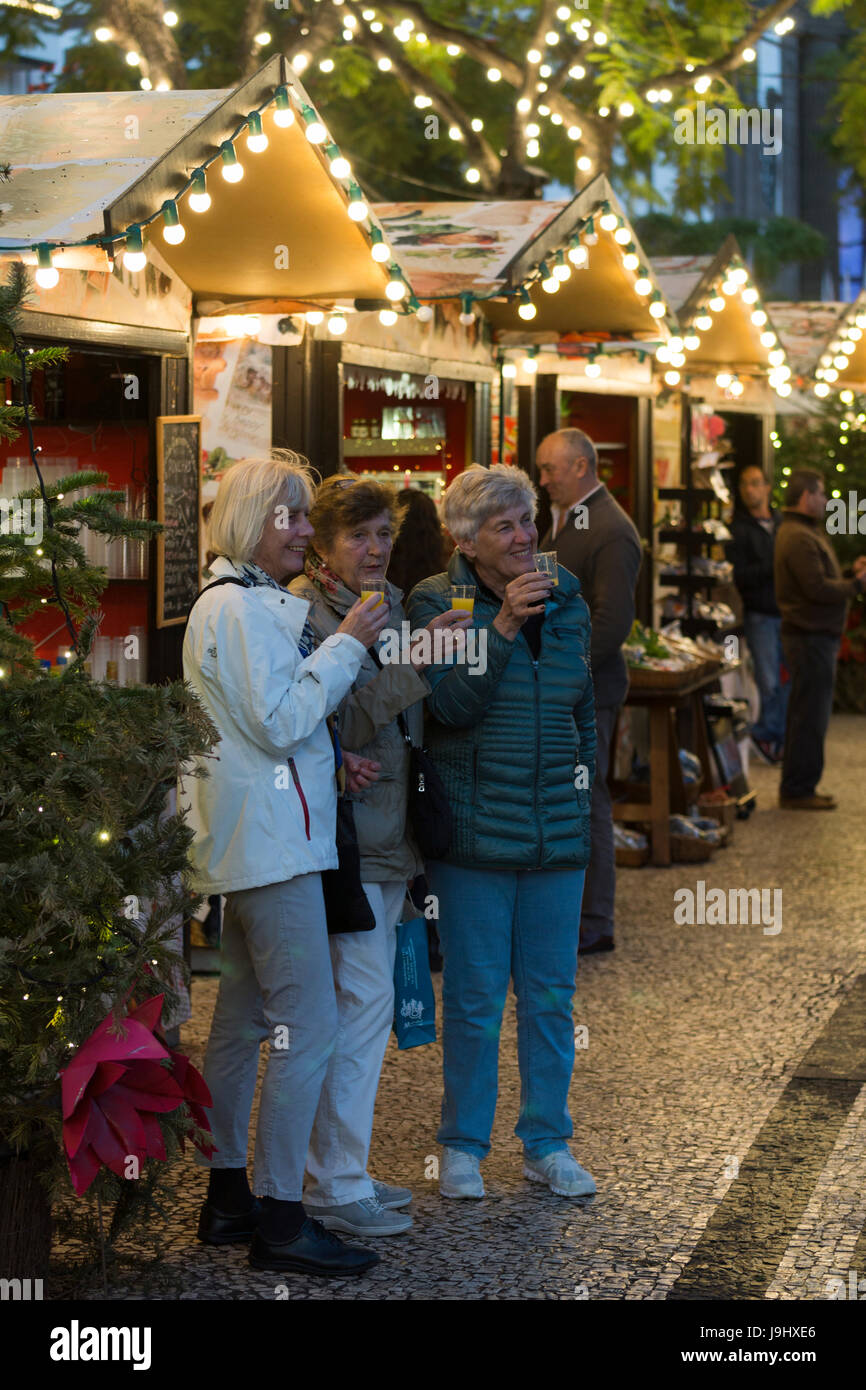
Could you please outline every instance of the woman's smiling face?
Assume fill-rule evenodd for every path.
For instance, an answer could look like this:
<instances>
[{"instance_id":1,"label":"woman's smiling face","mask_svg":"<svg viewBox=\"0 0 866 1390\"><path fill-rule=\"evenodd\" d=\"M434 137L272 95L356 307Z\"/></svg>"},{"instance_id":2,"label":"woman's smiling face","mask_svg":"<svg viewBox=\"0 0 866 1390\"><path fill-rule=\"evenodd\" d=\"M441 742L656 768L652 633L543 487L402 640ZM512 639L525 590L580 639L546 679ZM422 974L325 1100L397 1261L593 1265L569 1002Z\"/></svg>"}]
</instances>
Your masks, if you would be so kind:
<instances>
[{"instance_id":1,"label":"woman's smiling face","mask_svg":"<svg viewBox=\"0 0 866 1390\"><path fill-rule=\"evenodd\" d=\"M260 538L252 557L253 561L280 583L286 583L303 571L305 550L314 533L307 508L291 509L287 500L288 494L284 494L283 499L274 506L272 514L267 519Z\"/></svg>"},{"instance_id":2,"label":"woman's smiling face","mask_svg":"<svg viewBox=\"0 0 866 1390\"><path fill-rule=\"evenodd\" d=\"M535 569L534 553L537 547L538 533L530 509L524 504L518 504L499 513L485 521L479 528L474 541L460 542L460 549L474 565L481 579L495 592L500 592L514 579Z\"/></svg>"},{"instance_id":3,"label":"woman's smiling face","mask_svg":"<svg viewBox=\"0 0 866 1390\"><path fill-rule=\"evenodd\" d=\"M318 548L327 566L336 573L353 593L360 594L362 589L383 590L394 539L394 530L389 514L384 511L374 517L339 531L330 546Z\"/></svg>"}]
</instances>

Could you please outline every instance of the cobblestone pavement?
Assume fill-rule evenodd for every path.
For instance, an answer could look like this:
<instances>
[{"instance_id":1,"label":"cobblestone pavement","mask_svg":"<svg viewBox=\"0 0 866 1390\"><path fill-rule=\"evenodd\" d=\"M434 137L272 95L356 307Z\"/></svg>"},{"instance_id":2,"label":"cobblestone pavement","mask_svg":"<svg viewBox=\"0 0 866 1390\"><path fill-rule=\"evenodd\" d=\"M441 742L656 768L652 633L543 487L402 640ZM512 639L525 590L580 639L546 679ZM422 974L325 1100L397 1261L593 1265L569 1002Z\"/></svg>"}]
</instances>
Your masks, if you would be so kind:
<instances>
[{"instance_id":1,"label":"cobblestone pavement","mask_svg":"<svg viewBox=\"0 0 866 1390\"><path fill-rule=\"evenodd\" d=\"M617 951L581 959L574 1020L588 1028L588 1049L579 1052L571 1093L575 1155L597 1178L597 1197L570 1203L522 1179L520 1146L513 1133L519 1096L513 1000L509 1000L502 1039L499 1103L491 1153L483 1168L489 1196L480 1203L445 1201L431 1176L439 1153L434 1139L440 1099L440 1047L430 1046L399 1054L391 1039L381 1082L370 1168L375 1176L413 1188L414 1229L378 1242L382 1263L363 1279L326 1281L251 1271L244 1248L210 1249L196 1243L194 1230L207 1176L188 1159L177 1165L176 1197L167 1215L156 1289L125 1272L109 1293L124 1298L263 1300L284 1282L292 1299L622 1299L711 1298L826 1299L831 1279L866 1276L866 1046L866 910L864 906L863 787L866 782L866 720L838 715L832 723L824 784L841 802L832 814L783 813L776 806L778 771L752 766L759 806L749 821L736 825L733 843L707 864L619 871ZM674 925L674 892L702 878L709 888L782 888L784 925L777 935L765 935L760 926ZM192 1017L181 1042L200 1065L216 990L214 979L195 979ZM56 1270L76 1254L70 1245L55 1249ZM52 1296L61 1295L69 1277L57 1276ZM93 1285L76 1295L98 1299L102 1290Z\"/></svg>"}]
</instances>

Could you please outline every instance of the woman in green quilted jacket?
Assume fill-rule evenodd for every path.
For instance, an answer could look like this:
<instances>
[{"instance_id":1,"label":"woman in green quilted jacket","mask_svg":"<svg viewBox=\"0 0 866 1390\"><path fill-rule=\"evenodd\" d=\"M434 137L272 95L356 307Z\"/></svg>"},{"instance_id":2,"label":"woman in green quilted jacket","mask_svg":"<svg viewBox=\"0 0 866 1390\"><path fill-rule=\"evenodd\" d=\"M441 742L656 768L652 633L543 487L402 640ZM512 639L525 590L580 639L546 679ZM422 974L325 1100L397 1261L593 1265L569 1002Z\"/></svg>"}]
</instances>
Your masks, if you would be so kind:
<instances>
[{"instance_id":1,"label":"woman in green quilted jacket","mask_svg":"<svg viewBox=\"0 0 866 1390\"><path fill-rule=\"evenodd\" d=\"M427 668L426 744L449 793L455 829L447 858L426 864L430 889L437 899L443 959L444 1098L438 1140L444 1147L439 1190L448 1197L483 1197L480 1161L488 1154L496 1103L499 1033L509 982L513 981L517 1010L521 1105L516 1132L524 1148L524 1175L567 1197L590 1196L595 1182L571 1154L568 1093L574 1060L573 996L578 959L579 927L584 875L589 857L589 813L595 749L594 704L589 666L590 620L577 578L560 565L556 583L535 569L537 495L526 474L515 466L471 467L456 478L445 493L444 521L457 546L447 571L415 586L406 607L413 630L451 609L452 585L475 585L472 638L484 661L453 660Z\"/></svg>"}]
</instances>

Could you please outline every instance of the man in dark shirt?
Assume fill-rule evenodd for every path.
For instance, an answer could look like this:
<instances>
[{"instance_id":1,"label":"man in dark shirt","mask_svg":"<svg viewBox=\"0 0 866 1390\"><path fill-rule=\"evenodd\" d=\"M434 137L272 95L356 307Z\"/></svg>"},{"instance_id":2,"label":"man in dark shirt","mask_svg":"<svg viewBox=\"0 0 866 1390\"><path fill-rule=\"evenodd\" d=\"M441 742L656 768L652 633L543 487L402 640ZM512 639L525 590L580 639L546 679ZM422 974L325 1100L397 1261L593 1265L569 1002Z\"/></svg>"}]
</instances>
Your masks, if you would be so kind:
<instances>
[{"instance_id":1,"label":"man in dark shirt","mask_svg":"<svg viewBox=\"0 0 866 1390\"><path fill-rule=\"evenodd\" d=\"M558 561L578 578L591 615L591 663L596 709L597 747L591 816L591 856L585 879L580 929L581 953L614 949L615 862L612 809L607 782L610 747L617 714L628 689L627 668L621 649L634 621L634 594L641 558L641 542L635 525L598 478L596 449L586 433L576 429L564 429L544 437L536 453L539 478L557 512L556 530L550 529L540 543L540 550L556 550Z\"/></svg>"},{"instance_id":2,"label":"man in dark shirt","mask_svg":"<svg viewBox=\"0 0 866 1390\"><path fill-rule=\"evenodd\" d=\"M777 537L775 556L775 589L782 620L782 643L791 681L779 806L786 809L835 810L834 797L817 793L824 762L824 741L832 707L836 660L850 599L866 590L866 554L855 559L852 578L844 578L836 554L826 534L824 519L827 498L822 474L809 469L796 470L788 480L783 518Z\"/></svg>"},{"instance_id":3,"label":"man in dark shirt","mask_svg":"<svg viewBox=\"0 0 866 1390\"><path fill-rule=\"evenodd\" d=\"M728 545L728 557L734 566L734 581L742 599L745 637L751 654L760 698L760 715L751 728L751 739L761 757L768 763L781 763L785 732L785 722L790 684L781 682L782 645L781 640L781 619L775 595L773 573L775 538L781 517L769 507L770 485L759 465L747 465L739 475L739 491L742 507L735 512L731 525L732 540Z\"/></svg>"}]
</instances>

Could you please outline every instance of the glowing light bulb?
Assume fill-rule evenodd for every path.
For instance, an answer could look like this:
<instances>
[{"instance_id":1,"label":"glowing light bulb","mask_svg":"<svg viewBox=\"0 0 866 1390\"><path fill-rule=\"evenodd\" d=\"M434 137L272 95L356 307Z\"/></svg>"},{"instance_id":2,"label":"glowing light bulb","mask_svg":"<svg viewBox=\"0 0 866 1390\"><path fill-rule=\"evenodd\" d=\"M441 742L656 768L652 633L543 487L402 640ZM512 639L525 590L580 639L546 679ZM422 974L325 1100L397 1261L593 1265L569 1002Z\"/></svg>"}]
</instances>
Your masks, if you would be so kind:
<instances>
[{"instance_id":1,"label":"glowing light bulb","mask_svg":"<svg viewBox=\"0 0 866 1390\"><path fill-rule=\"evenodd\" d=\"M711 315L704 313L703 314L697 315L695 319L695 326L703 332L708 331L712 326L713 321Z\"/></svg>"},{"instance_id":2,"label":"glowing light bulb","mask_svg":"<svg viewBox=\"0 0 866 1390\"><path fill-rule=\"evenodd\" d=\"M723 311L725 307L725 301L723 297L717 294L712 297L709 301L709 306L714 312L719 313Z\"/></svg>"},{"instance_id":3,"label":"glowing light bulb","mask_svg":"<svg viewBox=\"0 0 866 1390\"><path fill-rule=\"evenodd\" d=\"M746 305L756 303L758 299L758 292L756 288L752 287L745 287L741 293L741 299Z\"/></svg>"},{"instance_id":4,"label":"glowing light bulb","mask_svg":"<svg viewBox=\"0 0 866 1390\"><path fill-rule=\"evenodd\" d=\"M629 228L625 226L617 228L614 234L615 240L621 245L627 245L631 240L631 234Z\"/></svg>"},{"instance_id":5,"label":"glowing light bulb","mask_svg":"<svg viewBox=\"0 0 866 1390\"><path fill-rule=\"evenodd\" d=\"M683 341L685 349L688 351L696 351L700 345L700 338L697 334L691 333L687 333L684 337Z\"/></svg>"},{"instance_id":6,"label":"glowing light bulb","mask_svg":"<svg viewBox=\"0 0 866 1390\"><path fill-rule=\"evenodd\" d=\"M616 229L618 221L617 215L612 212L607 212L602 214L599 220L599 224L602 229L606 231L611 232Z\"/></svg>"},{"instance_id":7,"label":"glowing light bulb","mask_svg":"<svg viewBox=\"0 0 866 1390\"><path fill-rule=\"evenodd\" d=\"M350 218L354 221L359 222L364 220L368 214L368 206L364 200L363 196L360 189L357 185L353 185L350 190L350 200L347 206L347 211Z\"/></svg>"},{"instance_id":8,"label":"glowing light bulb","mask_svg":"<svg viewBox=\"0 0 866 1390\"><path fill-rule=\"evenodd\" d=\"M397 321L398 315L394 310L386 309L382 309L379 313L379 321L383 326L388 327L393 326Z\"/></svg>"},{"instance_id":9,"label":"glowing light bulb","mask_svg":"<svg viewBox=\"0 0 866 1390\"><path fill-rule=\"evenodd\" d=\"M645 276L640 276L635 282L634 289L636 294L640 296L646 296L651 292L652 288L651 280Z\"/></svg>"},{"instance_id":10,"label":"glowing light bulb","mask_svg":"<svg viewBox=\"0 0 866 1390\"><path fill-rule=\"evenodd\" d=\"M586 247L582 245L577 245L571 247L567 253L568 258L575 267L580 268L586 267L588 263L588 251Z\"/></svg>"},{"instance_id":11,"label":"glowing light bulb","mask_svg":"<svg viewBox=\"0 0 866 1390\"><path fill-rule=\"evenodd\" d=\"M760 327L767 323L767 314L762 310L755 310L751 316L751 321L753 325Z\"/></svg>"},{"instance_id":12,"label":"glowing light bulb","mask_svg":"<svg viewBox=\"0 0 866 1390\"><path fill-rule=\"evenodd\" d=\"M102 43L107 42L112 38L113 31L108 26L99 26L94 32L94 36L97 41Z\"/></svg>"},{"instance_id":13,"label":"glowing light bulb","mask_svg":"<svg viewBox=\"0 0 866 1390\"><path fill-rule=\"evenodd\" d=\"M177 206L173 200L167 200L162 206L164 222L163 233L164 240L168 243L174 245L180 244L185 238L185 229L179 221Z\"/></svg>"},{"instance_id":14,"label":"glowing light bulb","mask_svg":"<svg viewBox=\"0 0 866 1390\"><path fill-rule=\"evenodd\" d=\"M429 322L433 320L435 311L432 305L423 304L416 310L416 318L422 322Z\"/></svg>"},{"instance_id":15,"label":"glowing light bulb","mask_svg":"<svg viewBox=\"0 0 866 1390\"><path fill-rule=\"evenodd\" d=\"M392 271L392 277L386 285L385 290L386 297L394 302L398 302L404 298L406 291L406 285L398 271Z\"/></svg>"},{"instance_id":16,"label":"glowing light bulb","mask_svg":"<svg viewBox=\"0 0 866 1390\"><path fill-rule=\"evenodd\" d=\"M126 239L126 248L123 255L123 267L132 273L137 273L144 269L147 259L143 247L142 233L139 226L135 225L129 228Z\"/></svg>"},{"instance_id":17,"label":"glowing light bulb","mask_svg":"<svg viewBox=\"0 0 866 1390\"><path fill-rule=\"evenodd\" d=\"M829 394L830 388L825 382L817 382L813 388L816 395L820 397L825 397Z\"/></svg>"},{"instance_id":18,"label":"glowing light bulb","mask_svg":"<svg viewBox=\"0 0 866 1390\"><path fill-rule=\"evenodd\" d=\"M37 262L38 266L34 277L37 284L42 289L49 290L57 286L59 279L59 272L52 262L50 248L46 245L40 245L37 249Z\"/></svg>"},{"instance_id":19,"label":"glowing light bulb","mask_svg":"<svg viewBox=\"0 0 866 1390\"><path fill-rule=\"evenodd\" d=\"M141 56L136 50L131 50L126 53L125 58L128 65L133 66L140 66L141 62Z\"/></svg>"},{"instance_id":20,"label":"glowing light bulb","mask_svg":"<svg viewBox=\"0 0 866 1390\"><path fill-rule=\"evenodd\" d=\"M503 378L510 379L514 379L517 374L517 366L512 361L503 363L501 371Z\"/></svg>"},{"instance_id":21,"label":"glowing light bulb","mask_svg":"<svg viewBox=\"0 0 866 1390\"><path fill-rule=\"evenodd\" d=\"M208 210L211 204L211 198L206 189L206 178L204 169L197 169L193 175L193 182L188 201L190 209L197 213L202 213Z\"/></svg>"},{"instance_id":22,"label":"glowing light bulb","mask_svg":"<svg viewBox=\"0 0 866 1390\"><path fill-rule=\"evenodd\" d=\"M765 331L760 336L760 340L762 345L769 348L774 346L777 340L775 333L771 331Z\"/></svg>"},{"instance_id":23,"label":"glowing light bulb","mask_svg":"<svg viewBox=\"0 0 866 1390\"><path fill-rule=\"evenodd\" d=\"M348 160L342 155L338 155L330 161L330 172L333 177L340 180L349 178L351 174L351 166Z\"/></svg>"},{"instance_id":24,"label":"glowing light bulb","mask_svg":"<svg viewBox=\"0 0 866 1390\"><path fill-rule=\"evenodd\" d=\"M323 311L317 310L310 310L305 313L305 321L311 326L316 326L322 323L324 319L324 315Z\"/></svg>"},{"instance_id":25,"label":"glowing light bulb","mask_svg":"<svg viewBox=\"0 0 866 1390\"><path fill-rule=\"evenodd\" d=\"M536 316L537 312L536 306L532 303L527 294L518 308L518 313L521 318L526 321L532 320Z\"/></svg>"},{"instance_id":26,"label":"glowing light bulb","mask_svg":"<svg viewBox=\"0 0 866 1390\"><path fill-rule=\"evenodd\" d=\"M680 373L676 370L670 370L664 373L664 380L669 386L677 385L680 381Z\"/></svg>"},{"instance_id":27,"label":"glowing light bulb","mask_svg":"<svg viewBox=\"0 0 866 1390\"><path fill-rule=\"evenodd\" d=\"M261 116L259 113L251 113L248 118L249 133L246 140L247 148L253 153L261 153L268 147L268 136L263 132Z\"/></svg>"},{"instance_id":28,"label":"glowing light bulb","mask_svg":"<svg viewBox=\"0 0 866 1390\"><path fill-rule=\"evenodd\" d=\"M596 378L601 376L602 372L602 365L592 360L585 365L585 375L591 378Z\"/></svg>"},{"instance_id":29,"label":"glowing light bulb","mask_svg":"<svg viewBox=\"0 0 866 1390\"><path fill-rule=\"evenodd\" d=\"M238 183L243 177L244 171L242 166L239 162L233 146L229 140L221 145L222 165L222 175L225 181L232 183Z\"/></svg>"},{"instance_id":30,"label":"glowing light bulb","mask_svg":"<svg viewBox=\"0 0 866 1390\"><path fill-rule=\"evenodd\" d=\"M480 172L476 167L470 167L465 172L464 176L467 182L474 184L479 182L481 177Z\"/></svg>"},{"instance_id":31,"label":"glowing light bulb","mask_svg":"<svg viewBox=\"0 0 866 1390\"><path fill-rule=\"evenodd\" d=\"M743 50L742 55L744 62L750 63L755 61L756 57L756 50L750 47Z\"/></svg>"},{"instance_id":32,"label":"glowing light bulb","mask_svg":"<svg viewBox=\"0 0 866 1390\"><path fill-rule=\"evenodd\" d=\"M530 375L536 374L538 370L538 363L536 357L528 356L522 360L521 365L523 372Z\"/></svg>"},{"instance_id":33,"label":"glowing light bulb","mask_svg":"<svg viewBox=\"0 0 866 1390\"><path fill-rule=\"evenodd\" d=\"M174 27L179 23L179 18L176 12L170 9L164 12L162 17L165 24L169 27Z\"/></svg>"},{"instance_id":34,"label":"glowing light bulb","mask_svg":"<svg viewBox=\"0 0 866 1390\"><path fill-rule=\"evenodd\" d=\"M663 301L653 301L649 306L649 312L652 317L656 318L660 318L664 317L667 311Z\"/></svg>"},{"instance_id":35,"label":"glowing light bulb","mask_svg":"<svg viewBox=\"0 0 866 1390\"><path fill-rule=\"evenodd\" d=\"M592 167L592 161L589 157L584 155L579 157L576 162L578 170L584 173L589 172Z\"/></svg>"},{"instance_id":36,"label":"glowing light bulb","mask_svg":"<svg viewBox=\"0 0 866 1390\"><path fill-rule=\"evenodd\" d=\"M328 331L333 335L338 336L345 332L347 327L347 320L344 314L337 312L331 314L328 319Z\"/></svg>"},{"instance_id":37,"label":"glowing light bulb","mask_svg":"<svg viewBox=\"0 0 866 1390\"><path fill-rule=\"evenodd\" d=\"M780 348L776 348L768 353L768 359L771 365L778 366L784 362L784 351Z\"/></svg>"},{"instance_id":38,"label":"glowing light bulb","mask_svg":"<svg viewBox=\"0 0 866 1390\"><path fill-rule=\"evenodd\" d=\"M623 258L623 265L625 269L632 271L639 269L640 260L636 252L627 252Z\"/></svg>"}]
</instances>

